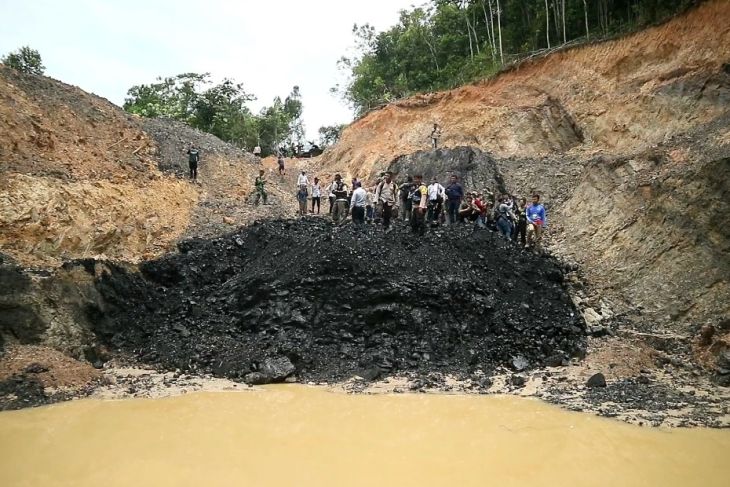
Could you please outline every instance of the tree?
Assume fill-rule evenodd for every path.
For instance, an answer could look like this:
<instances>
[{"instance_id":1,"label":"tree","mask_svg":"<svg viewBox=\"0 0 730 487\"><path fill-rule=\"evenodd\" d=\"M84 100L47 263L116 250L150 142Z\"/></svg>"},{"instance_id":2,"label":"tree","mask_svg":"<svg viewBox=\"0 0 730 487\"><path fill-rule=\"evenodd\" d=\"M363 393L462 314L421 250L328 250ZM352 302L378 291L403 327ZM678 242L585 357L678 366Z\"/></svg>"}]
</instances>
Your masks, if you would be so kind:
<instances>
[{"instance_id":1,"label":"tree","mask_svg":"<svg viewBox=\"0 0 730 487\"><path fill-rule=\"evenodd\" d=\"M296 85L284 102L277 96L271 106L264 107L258 115L252 113L246 105L249 101L256 100L254 96L246 92L242 84L226 78L221 83L213 85L209 74L184 73L172 77L158 78L155 83L134 86L130 88L123 107L126 111L150 118L163 117L180 121L242 147L251 148L257 145L261 146L263 155L270 155L285 141L300 141L304 139L304 129L301 119L303 107L299 90Z\"/></svg>"},{"instance_id":2,"label":"tree","mask_svg":"<svg viewBox=\"0 0 730 487\"><path fill-rule=\"evenodd\" d=\"M16 51L9 53L2 58L2 63L12 68L25 73L38 75L42 75L45 71L45 67L42 63L41 55L38 51L27 46L23 46Z\"/></svg>"},{"instance_id":3,"label":"tree","mask_svg":"<svg viewBox=\"0 0 730 487\"><path fill-rule=\"evenodd\" d=\"M338 124L340 125L324 126L320 127L318 131L320 138L320 145L323 147L327 147L333 145L338 142L342 132L346 126L345 124Z\"/></svg>"}]
</instances>

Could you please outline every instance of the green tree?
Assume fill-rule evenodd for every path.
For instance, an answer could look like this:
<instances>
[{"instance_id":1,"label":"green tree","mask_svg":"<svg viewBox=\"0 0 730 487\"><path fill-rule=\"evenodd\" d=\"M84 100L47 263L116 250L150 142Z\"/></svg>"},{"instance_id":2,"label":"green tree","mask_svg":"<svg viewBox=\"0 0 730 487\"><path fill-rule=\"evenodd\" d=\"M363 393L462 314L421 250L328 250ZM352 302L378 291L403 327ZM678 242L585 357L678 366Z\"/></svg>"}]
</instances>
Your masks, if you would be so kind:
<instances>
[{"instance_id":1,"label":"green tree","mask_svg":"<svg viewBox=\"0 0 730 487\"><path fill-rule=\"evenodd\" d=\"M320 146L324 148L333 145L338 142L343 130L346 126L346 124L337 124L339 125L324 126L320 127L318 131L319 135Z\"/></svg>"},{"instance_id":2,"label":"green tree","mask_svg":"<svg viewBox=\"0 0 730 487\"><path fill-rule=\"evenodd\" d=\"M16 51L7 54L1 59L2 63L12 68L25 73L38 75L42 75L45 71L45 67L42 63L41 55L38 51L27 46L23 46Z\"/></svg>"}]
</instances>

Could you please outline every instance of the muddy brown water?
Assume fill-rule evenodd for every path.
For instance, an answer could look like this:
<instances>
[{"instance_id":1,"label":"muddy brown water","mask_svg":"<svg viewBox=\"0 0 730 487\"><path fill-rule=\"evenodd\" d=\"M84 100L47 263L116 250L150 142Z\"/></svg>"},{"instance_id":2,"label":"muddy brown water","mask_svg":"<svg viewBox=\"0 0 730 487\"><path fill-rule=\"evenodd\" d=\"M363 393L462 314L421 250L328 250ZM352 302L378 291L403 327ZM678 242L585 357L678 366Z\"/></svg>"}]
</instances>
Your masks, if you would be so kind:
<instances>
[{"instance_id":1,"label":"muddy brown water","mask_svg":"<svg viewBox=\"0 0 730 487\"><path fill-rule=\"evenodd\" d=\"M637 427L583 413L570 412L530 399L507 396L404 394L351 395L307 386L274 386L246 392L197 393L164 399L84 400L0 414L0 485L7 486L340 486L482 486L486 485L513 486L727 486L730 475L730 431L701 429L656 429Z\"/></svg>"}]
</instances>

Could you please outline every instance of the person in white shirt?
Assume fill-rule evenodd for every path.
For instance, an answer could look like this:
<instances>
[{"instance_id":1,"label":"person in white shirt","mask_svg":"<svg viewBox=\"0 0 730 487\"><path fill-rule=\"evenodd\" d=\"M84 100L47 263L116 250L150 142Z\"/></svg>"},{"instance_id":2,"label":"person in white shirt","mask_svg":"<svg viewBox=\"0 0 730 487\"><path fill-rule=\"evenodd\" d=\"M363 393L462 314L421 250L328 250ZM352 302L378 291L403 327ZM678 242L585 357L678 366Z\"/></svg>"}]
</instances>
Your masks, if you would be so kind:
<instances>
[{"instance_id":1,"label":"person in white shirt","mask_svg":"<svg viewBox=\"0 0 730 487\"><path fill-rule=\"evenodd\" d=\"M260 146L258 146L258 145L254 147L253 152L254 156L258 157L262 156L261 155L262 150Z\"/></svg>"},{"instance_id":2,"label":"person in white shirt","mask_svg":"<svg viewBox=\"0 0 730 487\"><path fill-rule=\"evenodd\" d=\"M300 175L298 177L297 182L297 186L308 186L309 184L308 178L305 171L301 171Z\"/></svg>"},{"instance_id":3,"label":"person in white shirt","mask_svg":"<svg viewBox=\"0 0 730 487\"><path fill-rule=\"evenodd\" d=\"M428 221L432 223L436 223L439 221L445 198L445 189L434 176L431 183L428 187Z\"/></svg>"},{"instance_id":4,"label":"person in white shirt","mask_svg":"<svg viewBox=\"0 0 730 487\"><path fill-rule=\"evenodd\" d=\"M365 211L368 200L368 195L367 190L363 189L360 182L356 182L355 185L356 188L353 192L351 197L350 210L353 222L358 225L364 224L365 220Z\"/></svg>"},{"instance_id":5,"label":"person in white shirt","mask_svg":"<svg viewBox=\"0 0 730 487\"><path fill-rule=\"evenodd\" d=\"M311 213L314 213L315 205L316 203L317 210L317 214L321 213L320 212L321 197L322 191L319 180L316 176L312 185L311 192L312 202Z\"/></svg>"}]
</instances>

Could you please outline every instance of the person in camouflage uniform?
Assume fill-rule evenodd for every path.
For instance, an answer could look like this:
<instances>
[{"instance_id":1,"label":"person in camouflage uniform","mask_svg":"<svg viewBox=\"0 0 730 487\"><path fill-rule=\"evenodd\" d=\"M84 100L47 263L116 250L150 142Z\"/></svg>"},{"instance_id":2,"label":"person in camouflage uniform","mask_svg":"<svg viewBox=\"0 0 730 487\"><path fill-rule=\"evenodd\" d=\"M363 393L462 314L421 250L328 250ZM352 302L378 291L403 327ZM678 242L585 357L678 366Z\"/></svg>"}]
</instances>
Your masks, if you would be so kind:
<instances>
[{"instance_id":1,"label":"person in camouflage uniform","mask_svg":"<svg viewBox=\"0 0 730 487\"><path fill-rule=\"evenodd\" d=\"M263 169L259 171L259 176L255 180L255 186L256 192L255 205L259 204L260 199L263 199L263 203L267 205L267 194L265 190L265 186L266 182L264 174L266 173Z\"/></svg>"}]
</instances>

